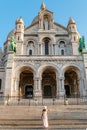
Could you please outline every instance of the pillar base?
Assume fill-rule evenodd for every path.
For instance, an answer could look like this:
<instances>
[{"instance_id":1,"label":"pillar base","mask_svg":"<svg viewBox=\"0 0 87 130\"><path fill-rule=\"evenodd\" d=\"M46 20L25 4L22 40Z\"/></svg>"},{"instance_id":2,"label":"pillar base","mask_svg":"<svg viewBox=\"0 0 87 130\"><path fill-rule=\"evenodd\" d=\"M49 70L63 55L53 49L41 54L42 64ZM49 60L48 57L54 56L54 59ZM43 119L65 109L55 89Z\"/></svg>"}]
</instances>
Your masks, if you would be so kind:
<instances>
[{"instance_id":1,"label":"pillar base","mask_svg":"<svg viewBox=\"0 0 87 130\"><path fill-rule=\"evenodd\" d=\"M59 94L59 98L64 98L65 93L64 89L63 91L60 91Z\"/></svg>"},{"instance_id":2,"label":"pillar base","mask_svg":"<svg viewBox=\"0 0 87 130\"><path fill-rule=\"evenodd\" d=\"M34 98L41 98L42 96L42 95L41 91L34 91Z\"/></svg>"},{"instance_id":3,"label":"pillar base","mask_svg":"<svg viewBox=\"0 0 87 130\"><path fill-rule=\"evenodd\" d=\"M34 97L35 105L41 105L42 103L42 92L40 91L34 91Z\"/></svg>"}]
</instances>

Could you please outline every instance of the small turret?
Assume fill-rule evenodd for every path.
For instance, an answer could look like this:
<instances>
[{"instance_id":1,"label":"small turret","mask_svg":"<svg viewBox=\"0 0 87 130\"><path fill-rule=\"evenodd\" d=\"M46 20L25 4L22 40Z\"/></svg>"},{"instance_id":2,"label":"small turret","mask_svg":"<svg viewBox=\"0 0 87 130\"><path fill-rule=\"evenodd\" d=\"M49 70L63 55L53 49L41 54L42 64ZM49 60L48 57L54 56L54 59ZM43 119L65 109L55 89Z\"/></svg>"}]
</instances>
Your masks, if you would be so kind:
<instances>
[{"instance_id":1,"label":"small turret","mask_svg":"<svg viewBox=\"0 0 87 130\"><path fill-rule=\"evenodd\" d=\"M20 18L16 20L16 40L19 41L23 41L24 37L24 23L22 19L23 18Z\"/></svg>"},{"instance_id":2,"label":"small turret","mask_svg":"<svg viewBox=\"0 0 87 130\"><path fill-rule=\"evenodd\" d=\"M75 21L71 18L70 17L68 24L67 29L68 27L69 32L77 32L77 29Z\"/></svg>"},{"instance_id":3,"label":"small turret","mask_svg":"<svg viewBox=\"0 0 87 130\"><path fill-rule=\"evenodd\" d=\"M78 33L75 21L71 18L70 17L67 28L69 33L69 41L70 39L69 43L72 44L73 54L74 55L78 55L78 51L79 37L79 33Z\"/></svg>"}]
</instances>

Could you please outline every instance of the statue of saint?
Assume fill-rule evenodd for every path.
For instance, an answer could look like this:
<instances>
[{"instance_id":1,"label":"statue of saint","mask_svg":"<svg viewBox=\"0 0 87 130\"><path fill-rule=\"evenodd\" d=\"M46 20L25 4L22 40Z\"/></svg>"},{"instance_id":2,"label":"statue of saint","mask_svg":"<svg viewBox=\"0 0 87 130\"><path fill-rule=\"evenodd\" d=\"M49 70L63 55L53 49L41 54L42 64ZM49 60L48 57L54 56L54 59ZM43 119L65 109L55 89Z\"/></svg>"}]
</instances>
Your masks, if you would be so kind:
<instances>
[{"instance_id":1,"label":"statue of saint","mask_svg":"<svg viewBox=\"0 0 87 130\"><path fill-rule=\"evenodd\" d=\"M81 55L85 49L85 40L83 35L79 40L79 45L78 50Z\"/></svg>"},{"instance_id":2,"label":"statue of saint","mask_svg":"<svg viewBox=\"0 0 87 130\"><path fill-rule=\"evenodd\" d=\"M10 40L10 43L9 50L15 52L16 54L16 42L13 36L12 36Z\"/></svg>"},{"instance_id":3,"label":"statue of saint","mask_svg":"<svg viewBox=\"0 0 87 130\"><path fill-rule=\"evenodd\" d=\"M49 29L49 23L47 17L44 21L44 29L47 30Z\"/></svg>"}]
</instances>

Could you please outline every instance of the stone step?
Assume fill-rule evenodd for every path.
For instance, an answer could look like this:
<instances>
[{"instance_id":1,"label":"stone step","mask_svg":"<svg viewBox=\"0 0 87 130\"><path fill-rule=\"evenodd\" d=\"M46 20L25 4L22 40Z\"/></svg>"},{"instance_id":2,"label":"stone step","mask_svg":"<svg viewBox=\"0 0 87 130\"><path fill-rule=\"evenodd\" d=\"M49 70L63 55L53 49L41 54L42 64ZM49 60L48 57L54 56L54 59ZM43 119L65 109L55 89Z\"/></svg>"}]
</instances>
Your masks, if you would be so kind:
<instances>
[{"instance_id":1,"label":"stone step","mask_svg":"<svg viewBox=\"0 0 87 130\"><path fill-rule=\"evenodd\" d=\"M86 130L87 126L87 125L51 125L53 126L48 126L50 127L44 130L50 130L48 129L55 130L78 130L76 129L81 130ZM15 126L11 126L5 125L7 126L0 126L0 130L8 130L6 129L11 130L9 129L14 130L43 130L43 127L38 125L31 126L33 125L25 126L19 126L13 125Z\"/></svg>"},{"instance_id":2,"label":"stone step","mask_svg":"<svg viewBox=\"0 0 87 130\"><path fill-rule=\"evenodd\" d=\"M22 125L20 126L24 125L22 126L26 125L24 126L29 125L41 125L42 124L42 120L40 119L34 119L28 120L30 119L16 119L12 120L14 119L8 119L10 120L3 119L5 120L0 120L0 125L20 125L18 126ZM87 125L87 120L63 120L59 119L61 120L56 120L50 119L49 122L50 125Z\"/></svg>"},{"instance_id":3,"label":"stone step","mask_svg":"<svg viewBox=\"0 0 87 130\"><path fill-rule=\"evenodd\" d=\"M35 106L37 107L29 106L31 107L27 106L0 106L0 119L39 119L41 118L41 114L43 106ZM87 117L87 106L66 106L62 105L64 106L49 106L48 109L48 115L49 119L73 119L73 120L78 119L85 119L86 121Z\"/></svg>"},{"instance_id":4,"label":"stone step","mask_svg":"<svg viewBox=\"0 0 87 130\"><path fill-rule=\"evenodd\" d=\"M9 129L7 130L13 129L11 130L17 129L15 130L20 129L31 130L35 129L34 130L40 129L39 130L43 129L42 127L41 114L43 106L0 106L0 130ZM76 106L75 105L69 106L71 105L66 106L64 105L58 106L52 105L54 106L48 106L48 111L49 125L49 129L61 129L68 129L66 130L72 129L70 130L74 129L74 130L78 129L80 130L80 127L82 130L86 130L87 126L87 105L79 106L80 105Z\"/></svg>"}]
</instances>

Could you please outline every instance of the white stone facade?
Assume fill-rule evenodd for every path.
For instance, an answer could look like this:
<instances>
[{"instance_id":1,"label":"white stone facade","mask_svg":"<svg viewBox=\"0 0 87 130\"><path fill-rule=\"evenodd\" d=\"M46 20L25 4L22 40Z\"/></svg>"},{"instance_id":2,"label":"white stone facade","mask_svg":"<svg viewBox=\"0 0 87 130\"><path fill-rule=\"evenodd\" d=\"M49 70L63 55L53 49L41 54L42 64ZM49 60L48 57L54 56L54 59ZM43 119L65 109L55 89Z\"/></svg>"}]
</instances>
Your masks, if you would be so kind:
<instances>
[{"instance_id":1,"label":"white stone facade","mask_svg":"<svg viewBox=\"0 0 87 130\"><path fill-rule=\"evenodd\" d=\"M22 96L27 99L27 96L31 96L33 98L40 97L38 98L62 97L60 96L74 97L77 95L80 97L80 96L84 96L86 95L87 87L86 82L87 84L87 67L86 60L87 54L85 53L84 52L83 56L78 54L79 40L80 36L77 30L76 24L74 20L70 18L67 27L63 27L63 26L55 22L53 16L53 12L49 11L45 6L43 3L41 6L41 10L38 15L37 18L36 16L30 26L26 27L24 27L24 23L21 17L16 22L16 26L14 30L10 32L5 43L4 44L4 53L2 59L1 57L0 71L1 87L0 91L2 95L7 96L7 95L12 96ZM16 50L16 54L14 54L14 52L9 51L10 41L11 36L14 36L17 45Z\"/></svg>"}]
</instances>

